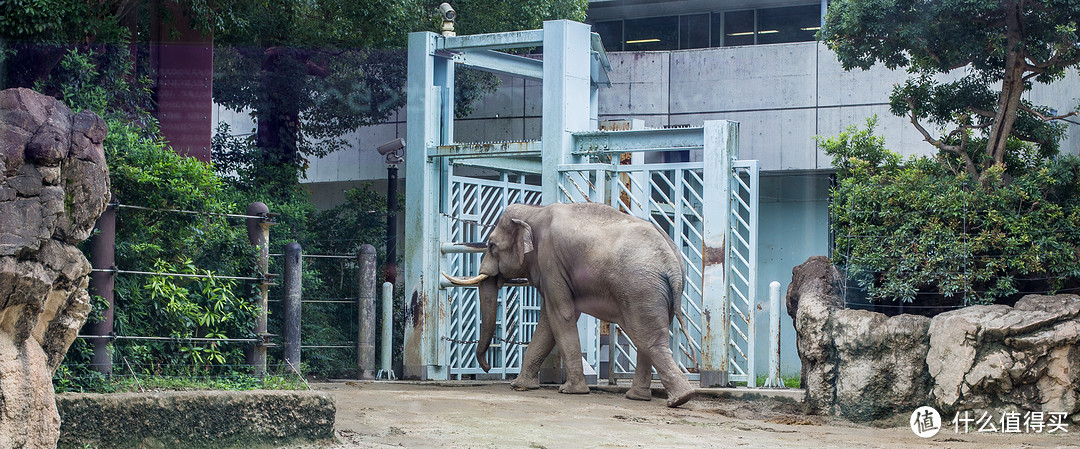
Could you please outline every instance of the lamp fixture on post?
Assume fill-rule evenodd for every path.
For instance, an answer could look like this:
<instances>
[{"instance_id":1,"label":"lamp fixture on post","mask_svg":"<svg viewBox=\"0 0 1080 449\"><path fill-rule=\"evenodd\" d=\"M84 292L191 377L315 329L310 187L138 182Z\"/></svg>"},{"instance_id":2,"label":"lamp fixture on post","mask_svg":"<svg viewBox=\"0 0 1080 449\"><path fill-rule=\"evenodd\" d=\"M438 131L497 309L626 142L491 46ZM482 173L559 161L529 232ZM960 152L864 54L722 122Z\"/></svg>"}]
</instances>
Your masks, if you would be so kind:
<instances>
[{"instance_id":1,"label":"lamp fixture on post","mask_svg":"<svg viewBox=\"0 0 1080 449\"><path fill-rule=\"evenodd\" d=\"M398 206L397 199L398 165L404 162L405 139L399 137L375 147L379 154L386 156L387 168L387 206L386 239L386 282L395 283L397 273L396 266L397 252L396 248L397 234L397 222L396 213Z\"/></svg>"}]
</instances>

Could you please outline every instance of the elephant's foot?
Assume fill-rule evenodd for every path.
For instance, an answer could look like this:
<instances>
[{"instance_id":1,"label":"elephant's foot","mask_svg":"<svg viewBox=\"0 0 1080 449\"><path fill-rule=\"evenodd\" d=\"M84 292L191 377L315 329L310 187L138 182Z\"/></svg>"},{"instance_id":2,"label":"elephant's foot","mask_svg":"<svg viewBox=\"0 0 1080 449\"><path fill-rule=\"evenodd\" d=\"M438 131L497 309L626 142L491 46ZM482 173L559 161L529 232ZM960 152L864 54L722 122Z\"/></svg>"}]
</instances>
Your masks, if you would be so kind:
<instances>
[{"instance_id":1,"label":"elephant's foot","mask_svg":"<svg viewBox=\"0 0 1080 449\"><path fill-rule=\"evenodd\" d=\"M643 401L651 401L652 397L651 388L632 388L626 392L625 396L627 399Z\"/></svg>"},{"instance_id":2,"label":"elephant's foot","mask_svg":"<svg viewBox=\"0 0 1080 449\"><path fill-rule=\"evenodd\" d=\"M570 394L588 394L590 391L588 385L583 382L576 383L572 383L568 381L561 385L559 389L559 393Z\"/></svg>"},{"instance_id":3,"label":"elephant's foot","mask_svg":"<svg viewBox=\"0 0 1080 449\"><path fill-rule=\"evenodd\" d=\"M688 387L684 389L673 391L668 391L668 395L667 406L672 408L677 407L687 402L694 396L696 391L692 388Z\"/></svg>"},{"instance_id":4,"label":"elephant's foot","mask_svg":"<svg viewBox=\"0 0 1080 449\"><path fill-rule=\"evenodd\" d=\"M510 385L513 389L517 391L521 391L534 390L539 388L540 384L539 379L535 377L529 378L524 378L520 376L511 381Z\"/></svg>"}]
</instances>

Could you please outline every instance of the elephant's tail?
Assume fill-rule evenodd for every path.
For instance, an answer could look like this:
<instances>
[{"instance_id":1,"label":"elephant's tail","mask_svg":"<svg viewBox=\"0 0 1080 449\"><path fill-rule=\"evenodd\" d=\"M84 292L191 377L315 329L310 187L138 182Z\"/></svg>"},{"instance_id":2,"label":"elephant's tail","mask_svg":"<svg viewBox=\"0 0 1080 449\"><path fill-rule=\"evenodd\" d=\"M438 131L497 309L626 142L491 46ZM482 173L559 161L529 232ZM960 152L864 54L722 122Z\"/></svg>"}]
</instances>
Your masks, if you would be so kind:
<instances>
[{"instance_id":1,"label":"elephant's tail","mask_svg":"<svg viewBox=\"0 0 1080 449\"><path fill-rule=\"evenodd\" d=\"M693 345L689 344L693 340L689 334L683 310L681 306L684 280L685 280L685 267L680 263L680 273L676 274L679 277L667 276L671 309L669 313L677 319L681 330L688 343L685 348L682 348L683 352L690 360L693 365L697 365L697 359L695 354Z\"/></svg>"}]
</instances>

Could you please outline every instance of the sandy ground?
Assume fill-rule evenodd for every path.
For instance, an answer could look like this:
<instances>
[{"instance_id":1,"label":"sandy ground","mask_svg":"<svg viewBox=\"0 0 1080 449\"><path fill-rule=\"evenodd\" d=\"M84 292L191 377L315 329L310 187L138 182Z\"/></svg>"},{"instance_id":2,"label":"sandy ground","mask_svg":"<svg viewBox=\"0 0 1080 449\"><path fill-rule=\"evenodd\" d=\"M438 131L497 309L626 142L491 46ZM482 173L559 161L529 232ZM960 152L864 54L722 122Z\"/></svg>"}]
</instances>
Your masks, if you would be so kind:
<instances>
[{"instance_id":1,"label":"sandy ground","mask_svg":"<svg viewBox=\"0 0 1080 449\"><path fill-rule=\"evenodd\" d=\"M562 395L552 387L528 392L511 391L507 383L458 383L350 382L313 384L313 388L330 392L335 398L337 411L335 448L401 447L418 448L652 448L664 447L739 448L819 447L849 449L867 447L892 448L929 447L939 448L1054 447L1080 447L1080 428L1073 426L1068 434L955 433L951 426L929 439L918 438L908 427L876 428L805 414L802 405L791 401L722 399L700 396L682 407L670 410L659 397L647 402L626 400L619 394L595 391L587 395Z\"/></svg>"}]
</instances>

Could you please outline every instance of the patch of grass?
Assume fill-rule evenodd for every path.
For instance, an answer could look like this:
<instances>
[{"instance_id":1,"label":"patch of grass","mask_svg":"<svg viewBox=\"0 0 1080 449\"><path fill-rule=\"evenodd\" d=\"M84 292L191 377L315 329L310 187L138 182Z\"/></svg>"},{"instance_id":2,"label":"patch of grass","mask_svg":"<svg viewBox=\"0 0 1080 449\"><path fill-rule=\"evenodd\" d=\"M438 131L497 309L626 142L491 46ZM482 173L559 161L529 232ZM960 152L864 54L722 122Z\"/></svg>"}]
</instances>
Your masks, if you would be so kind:
<instances>
[{"instance_id":1,"label":"patch of grass","mask_svg":"<svg viewBox=\"0 0 1080 449\"><path fill-rule=\"evenodd\" d=\"M167 376L163 375L127 376L115 375L109 378L101 377L89 382L66 386L56 385L56 392L121 393L147 391L181 391L204 390L239 391L260 389L273 390L304 390L308 388L302 379L294 374L272 374L260 377L248 374L234 373L220 376Z\"/></svg>"},{"instance_id":2,"label":"patch of grass","mask_svg":"<svg viewBox=\"0 0 1080 449\"><path fill-rule=\"evenodd\" d=\"M801 380L799 376L795 376L793 377L781 377L781 380L785 388L791 388L796 389L801 388ZM755 385L759 386L763 385L768 378L768 376L758 376Z\"/></svg>"}]
</instances>

